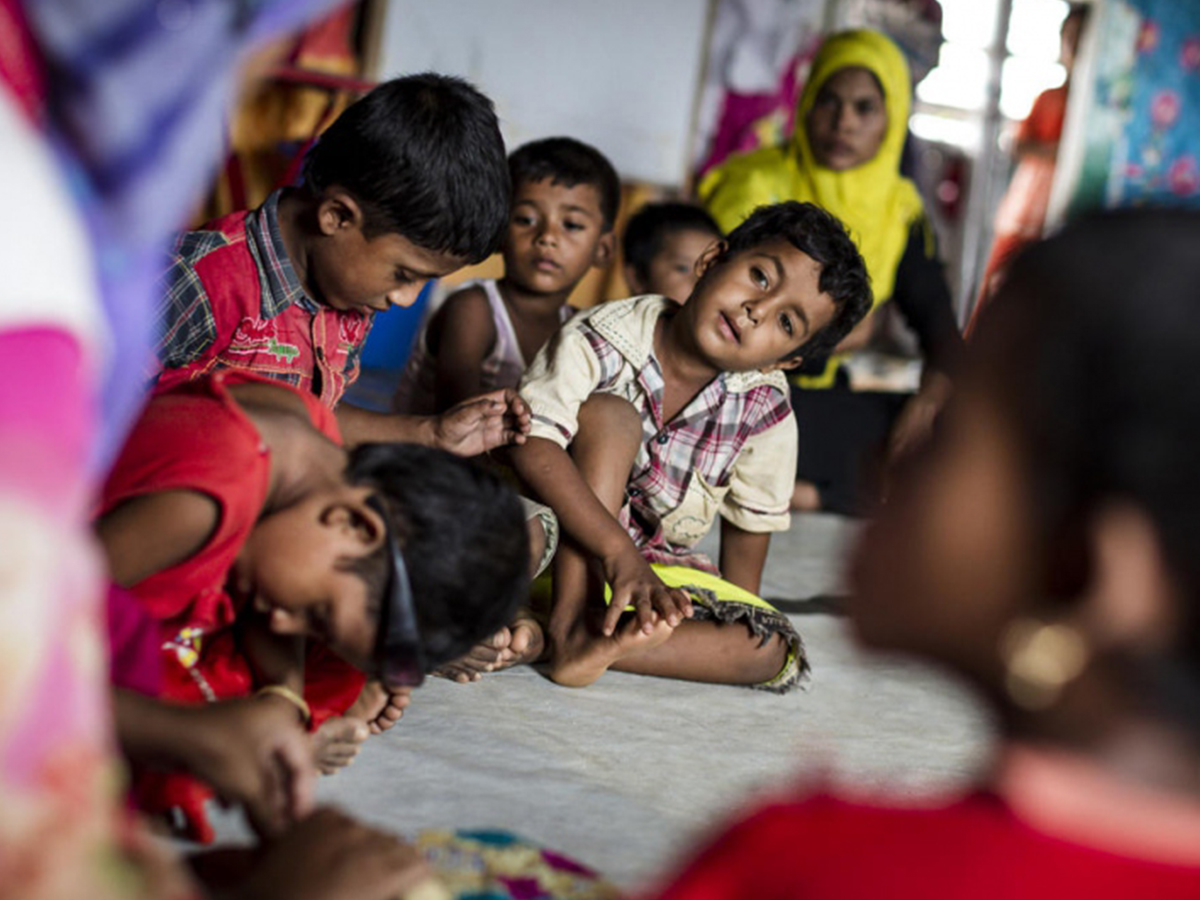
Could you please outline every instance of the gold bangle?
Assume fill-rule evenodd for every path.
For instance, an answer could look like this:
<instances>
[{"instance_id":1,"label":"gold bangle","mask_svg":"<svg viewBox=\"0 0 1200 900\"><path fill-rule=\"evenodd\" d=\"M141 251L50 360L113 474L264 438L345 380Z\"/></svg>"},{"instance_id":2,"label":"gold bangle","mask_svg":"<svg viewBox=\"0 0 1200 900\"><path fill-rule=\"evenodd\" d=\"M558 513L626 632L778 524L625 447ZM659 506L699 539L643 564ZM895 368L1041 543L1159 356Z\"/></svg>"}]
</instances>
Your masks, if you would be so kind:
<instances>
[{"instance_id":1,"label":"gold bangle","mask_svg":"<svg viewBox=\"0 0 1200 900\"><path fill-rule=\"evenodd\" d=\"M312 723L312 714L309 704L297 693L284 685L272 684L262 687L257 691L256 696L269 695L277 696L293 704L300 713L305 727Z\"/></svg>"}]
</instances>

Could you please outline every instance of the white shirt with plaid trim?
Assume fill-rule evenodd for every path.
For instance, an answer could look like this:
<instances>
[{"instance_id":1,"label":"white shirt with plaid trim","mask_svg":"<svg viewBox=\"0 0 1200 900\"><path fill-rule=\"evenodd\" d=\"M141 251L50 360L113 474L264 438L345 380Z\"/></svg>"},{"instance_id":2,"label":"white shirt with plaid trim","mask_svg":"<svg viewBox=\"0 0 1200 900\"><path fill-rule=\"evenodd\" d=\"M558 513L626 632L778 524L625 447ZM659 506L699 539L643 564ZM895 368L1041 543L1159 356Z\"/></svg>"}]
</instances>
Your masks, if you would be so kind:
<instances>
[{"instance_id":1,"label":"white shirt with plaid trim","mask_svg":"<svg viewBox=\"0 0 1200 900\"><path fill-rule=\"evenodd\" d=\"M642 416L643 438L627 489L620 520L649 561L692 566L716 572L710 560L691 549L711 528L718 515L748 532L786 531L790 524L789 505L794 483L798 438L786 380L781 372L725 372L713 380L669 423L662 420L663 375L652 346L657 320L678 308L674 302L654 294L601 304L572 318L542 350L522 379L519 391L533 412L531 436L545 438L566 449L577 434L579 407L594 393L614 394L628 400Z\"/></svg>"}]
</instances>

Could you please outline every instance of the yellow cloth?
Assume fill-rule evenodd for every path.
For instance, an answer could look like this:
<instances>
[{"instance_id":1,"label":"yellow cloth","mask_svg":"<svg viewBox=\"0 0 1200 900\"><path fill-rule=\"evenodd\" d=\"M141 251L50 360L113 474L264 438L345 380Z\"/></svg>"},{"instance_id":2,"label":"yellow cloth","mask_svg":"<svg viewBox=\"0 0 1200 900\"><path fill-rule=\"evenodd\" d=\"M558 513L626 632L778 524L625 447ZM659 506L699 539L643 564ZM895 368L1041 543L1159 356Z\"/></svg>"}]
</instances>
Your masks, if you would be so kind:
<instances>
[{"instance_id":1,"label":"yellow cloth","mask_svg":"<svg viewBox=\"0 0 1200 900\"><path fill-rule=\"evenodd\" d=\"M913 222L922 214L923 204L914 183L899 174L900 159L906 137L911 99L910 75L903 54L890 39L876 31L858 30L837 33L827 39L815 57L808 80L798 102L795 127L790 144L762 149L735 157L706 175L699 185L699 197L724 230L733 230L756 206L789 200L813 202L831 212L845 224L863 256L872 284L875 306L891 298L896 273ZM881 147L873 160L841 173L816 164L804 126L822 85L838 70L853 66L865 68L875 74L883 88L888 125ZM823 376L801 380L805 386L819 387L831 382L838 361L834 358Z\"/></svg>"}]
</instances>

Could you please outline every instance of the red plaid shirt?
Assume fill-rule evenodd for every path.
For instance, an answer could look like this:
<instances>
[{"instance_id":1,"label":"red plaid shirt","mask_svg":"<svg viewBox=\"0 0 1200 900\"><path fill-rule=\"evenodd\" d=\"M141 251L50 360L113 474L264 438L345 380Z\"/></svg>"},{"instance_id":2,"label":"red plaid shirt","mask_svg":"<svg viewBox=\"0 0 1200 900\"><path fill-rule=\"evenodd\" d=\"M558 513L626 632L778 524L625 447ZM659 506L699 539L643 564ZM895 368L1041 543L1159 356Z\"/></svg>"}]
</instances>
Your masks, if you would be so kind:
<instances>
[{"instance_id":1,"label":"red plaid shirt","mask_svg":"<svg viewBox=\"0 0 1200 900\"><path fill-rule=\"evenodd\" d=\"M227 368L247 371L279 380L319 397L331 409L359 374L361 351L373 320L369 311L340 311L316 302L306 294L287 255L279 229L277 215L279 192L274 192L258 210L228 215L180 238L172 264L163 280L157 323L159 336L157 352L163 368L156 378L161 390Z\"/></svg>"}]
</instances>

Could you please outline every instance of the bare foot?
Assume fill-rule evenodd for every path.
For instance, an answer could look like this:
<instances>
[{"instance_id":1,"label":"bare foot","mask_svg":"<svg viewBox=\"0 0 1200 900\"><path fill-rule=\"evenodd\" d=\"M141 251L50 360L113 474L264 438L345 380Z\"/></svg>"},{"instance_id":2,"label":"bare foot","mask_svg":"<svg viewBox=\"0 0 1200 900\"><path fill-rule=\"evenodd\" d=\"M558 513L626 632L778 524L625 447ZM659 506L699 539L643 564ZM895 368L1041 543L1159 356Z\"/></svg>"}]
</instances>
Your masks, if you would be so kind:
<instances>
[{"instance_id":1,"label":"bare foot","mask_svg":"<svg viewBox=\"0 0 1200 900\"><path fill-rule=\"evenodd\" d=\"M483 674L494 670L502 660L512 640L513 634L508 627L503 627L497 632L481 641L461 657L445 664L434 670L434 674L461 683L467 683L480 680Z\"/></svg>"},{"instance_id":2,"label":"bare foot","mask_svg":"<svg viewBox=\"0 0 1200 900\"><path fill-rule=\"evenodd\" d=\"M345 713L344 717L360 719L366 722L372 734L378 734L391 728L399 721L411 700L411 688L403 688L392 690L386 688L378 681L372 680L367 682L356 701Z\"/></svg>"},{"instance_id":3,"label":"bare foot","mask_svg":"<svg viewBox=\"0 0 1200 900\"><path fill-rule=\"evenodd\" d=\"M350 764L356 756L370 733L367 723L361 719L343 716L332 718L323 723L312 735L312 746L315 765L322 774L330 775Z\"/></svg>"},{"instance_id":4,"label":"bare foot","mask_svg":"<svg viewBox=\"0 0 1200 900\"><path fill-rule=\"evenodd\" d=\"M501 663L497 668L505 668L517 665L536 662L543 657L546 647L545 634L540 623L529 614L519 613L510 628L512 637Z\"/></svg>"},{"instance_id":5,"label":"bare foot","mask_svg":"<svg viewBox=\"0 0 1200 900\"><path fill-rule=\"evenodd\" d=\"M439 668L435 674L463 683L478 681L485 673L498 671L517 665L535 662L541 658L545 649L545 640L542 626L530 615L523 610L512 623L478 644L462 657Z\"/></svg>"},{"instance_id":6,"label":"bare foot","mask_svg":"<svg viewBox=\"0 0 1200 900\"><path fill-rule=\"evenodd\" d=\"M675 629L660 617L654 624L648 634L636 617L629 617L627 621L621 623L611 636L591 633L583 623L578 624L562 639L554 642L549 673L551 679L562 686L583 687L593 683L612 665L620 659L633 653L644 651L660 645L670 637Z\"/></svg>"}]
</instances>

